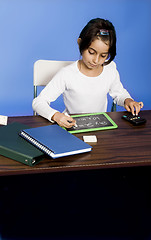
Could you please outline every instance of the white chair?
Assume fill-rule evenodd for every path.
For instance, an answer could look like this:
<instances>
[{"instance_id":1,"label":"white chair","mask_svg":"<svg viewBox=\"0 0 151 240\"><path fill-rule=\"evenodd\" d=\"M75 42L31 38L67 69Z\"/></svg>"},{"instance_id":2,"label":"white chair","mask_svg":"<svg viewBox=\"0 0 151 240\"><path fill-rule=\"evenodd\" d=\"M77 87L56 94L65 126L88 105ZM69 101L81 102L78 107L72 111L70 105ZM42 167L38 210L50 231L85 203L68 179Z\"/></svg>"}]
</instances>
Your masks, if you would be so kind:
<instances>
[{"instance_id":1,"label":"white chair","mask_svg":"<svg viewBox=\"0 0 151 240\"><path fill-rule=\"evenodd\" d=\"M37 97L37 87L40 86L46 86L48 83L53 77L61 68L66 66L74 62L72 61L60 61L42 60L37 60L34 64L34 73L33 77L34 91L34 98ZM116 103L115 105L113 101L111 111L116 111ZM34 115L36 115L36 112L34 112Z\"/></svg>"},{"instance_id":2,"label":"white chair","mask_svg":"<svg viewBox=\"0 0 151 240\"><path fill-rule=\"evenodd\" d=\"M40 86L46 86L48 83L53 77L61 68L66 66L74 62L72 61L60 61L42 60L37 60L34 64L33 82L34 86L34 98L37 97L37 87ZM34 112L34 115L36 115L36 112Z\"/></svg>"}]
</instances>

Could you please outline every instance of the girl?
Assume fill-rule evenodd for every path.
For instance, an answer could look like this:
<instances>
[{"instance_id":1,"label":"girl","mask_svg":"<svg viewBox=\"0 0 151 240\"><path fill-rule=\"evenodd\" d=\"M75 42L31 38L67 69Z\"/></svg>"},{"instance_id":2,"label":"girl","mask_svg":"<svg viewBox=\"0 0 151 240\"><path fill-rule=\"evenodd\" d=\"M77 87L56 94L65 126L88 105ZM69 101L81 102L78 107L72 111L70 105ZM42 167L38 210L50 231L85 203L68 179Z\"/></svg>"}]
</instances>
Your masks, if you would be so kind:
<instances>
[{"instance_id":1,"label":"girl","mask_svg":"<svg viewBox=\"0 0 151 240\"><path fill-rule=\"evenodd\" d=\"M134 115L134 111L138 114L140 110L143 106L142 102L137 102L133 100L127 90L123 88L115 63L113 60L116 54L116 35L114 27L110 21L98 18L90 20L82 30L78 39L79 50L82 57L81 59L66 67L61 69L56 75L41 92L39 96L33 100L33 109L40 115L53 122L57 122L60 126L69 128L75 125L75 120L68 114L103 112L107 111L107 94L109 93L115 103L121 106L124 106L126 110L130 112ZM66 110L62 113L50 107L50 103L58 98L62 93L63 95Z\"/></svg>"}]
</instances>

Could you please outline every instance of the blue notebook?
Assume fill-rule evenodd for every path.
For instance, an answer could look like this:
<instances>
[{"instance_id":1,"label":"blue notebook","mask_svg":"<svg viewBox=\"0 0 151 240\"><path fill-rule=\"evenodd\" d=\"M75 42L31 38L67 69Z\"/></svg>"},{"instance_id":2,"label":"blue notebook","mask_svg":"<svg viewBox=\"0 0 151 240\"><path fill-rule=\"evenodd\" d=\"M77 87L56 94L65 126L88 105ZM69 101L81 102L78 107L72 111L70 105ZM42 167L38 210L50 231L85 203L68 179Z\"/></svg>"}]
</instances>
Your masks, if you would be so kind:
<instances>
[{"instance_id":1,"label":"blue notebook","mask_svg":"<svg viewBox=\"0 0 151 240\"><path fill-rule=\"evenodd\" d=\"M18 134L22 137L31 143L45 153L53 158L56 158L70 155L88 152L92 150L92 147L88 144L78 138L67 131L56 124L52 125L51 125L34 128L26 129L23 130Z\"/></svg>"}]
</instances>

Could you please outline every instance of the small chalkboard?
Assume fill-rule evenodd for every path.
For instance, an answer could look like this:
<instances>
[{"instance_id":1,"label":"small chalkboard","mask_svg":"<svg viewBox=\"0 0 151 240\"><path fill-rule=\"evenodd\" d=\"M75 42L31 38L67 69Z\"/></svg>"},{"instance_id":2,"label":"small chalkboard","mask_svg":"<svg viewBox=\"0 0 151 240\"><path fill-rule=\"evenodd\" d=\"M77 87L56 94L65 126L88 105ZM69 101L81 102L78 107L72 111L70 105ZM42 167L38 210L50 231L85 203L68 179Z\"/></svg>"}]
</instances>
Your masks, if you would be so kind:
<instances>
[{"instance_id":1,"label":"small chalkboard","mask_svg":"<svg viewBox=\"0 0 151 240\"><path fill-rule=\"evenodd\" d=\"M74 126L71 128L65 129L67 130L71 133L87 132L91 131L104 130L110 129L114 129L118 127L116 123L105 113L94 113L90 114L72 115L72 116L76 121L76 125L78 126Z\"/></svg>"}]
</instances>

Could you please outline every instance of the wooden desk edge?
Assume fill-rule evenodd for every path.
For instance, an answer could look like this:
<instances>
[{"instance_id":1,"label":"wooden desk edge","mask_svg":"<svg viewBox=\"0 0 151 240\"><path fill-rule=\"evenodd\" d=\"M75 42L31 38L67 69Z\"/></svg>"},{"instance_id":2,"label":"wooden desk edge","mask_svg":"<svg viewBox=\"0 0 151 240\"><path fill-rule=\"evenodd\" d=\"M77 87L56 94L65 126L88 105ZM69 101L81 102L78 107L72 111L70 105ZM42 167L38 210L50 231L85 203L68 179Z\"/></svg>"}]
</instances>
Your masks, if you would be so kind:
<instances>
[{"instance_id":1,"label":"wooden desk edge","mask_svg":"<svg viewBox=\"0 0 151 240\"><path fill-rule=\"evenodd\" d=\"M37 174L44 173L52 173L59 172L78 171L95 170L113 168L122 168L127 167L125 168L131 167L150 166L151 166L151 161L134 162L126 161L124 162L112 163L108 163L85 165L70 166L54 167L48 167L40 168L42 167L36 168L37 167L32 167L28 169L12 170L7 170L4 172L0 171L0 176L17 175Z\"/></svg>"}]
</instances>

